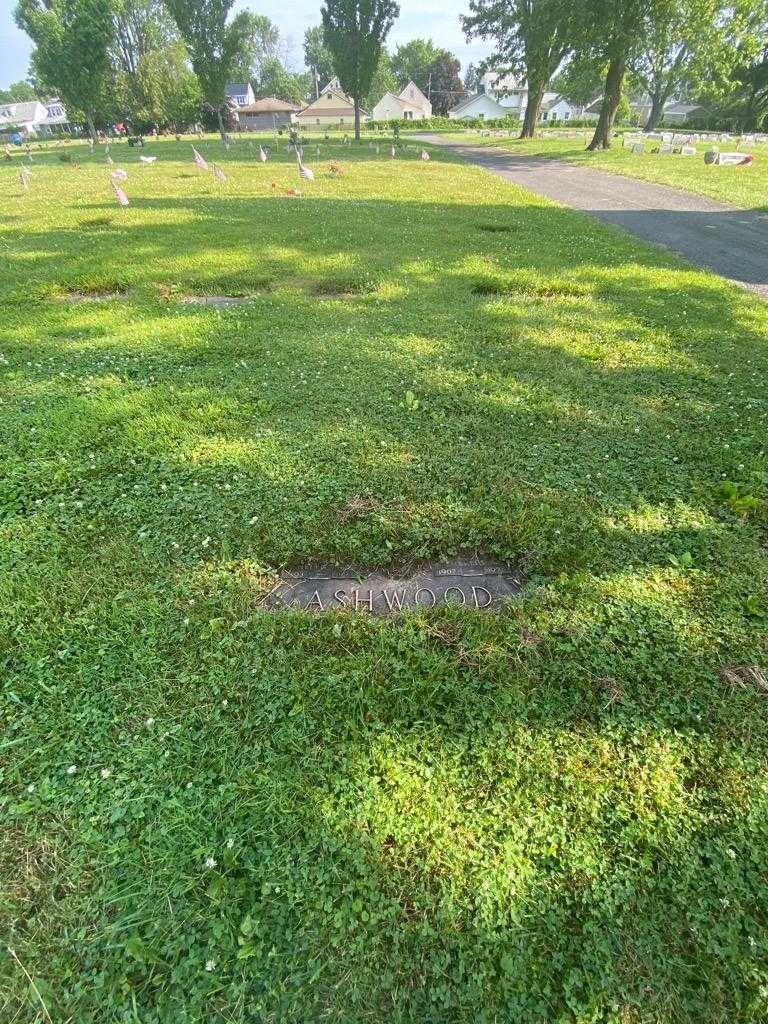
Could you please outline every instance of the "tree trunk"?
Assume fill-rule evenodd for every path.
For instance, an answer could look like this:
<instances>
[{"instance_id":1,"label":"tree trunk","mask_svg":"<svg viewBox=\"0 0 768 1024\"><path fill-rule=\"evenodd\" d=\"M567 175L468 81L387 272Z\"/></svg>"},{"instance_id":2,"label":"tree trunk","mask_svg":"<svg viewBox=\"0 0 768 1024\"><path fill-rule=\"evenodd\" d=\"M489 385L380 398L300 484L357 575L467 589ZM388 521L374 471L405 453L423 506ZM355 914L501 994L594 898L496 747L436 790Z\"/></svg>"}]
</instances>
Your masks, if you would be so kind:
<instances>
[{"instance_id":1,"label":"tree trunk","mask_svg":"<svg viewBox=\"0 0 768 1024\"><path fill-rule=\"evenodd\" d=\"M97 131L96 130L94 121L91 113L87 113L86 118L89 134L93 145L96 145L98 141Z\"/></svg>"},{"instance_id":2,"label":"tree trunk","mask_svg":"<svg viewBox=\"0 0 768 1024\"><path fill-rule=\"evenodd\" d=\"M355 140L358 144L360 141L360 108L358 98L354 97L354 126Z\"/></svg>"},{"instance_id":3,"label":"tree trunk","mask_svg":"<svg viewBox=\"0 0 768 1024\"><path fill-rule=\"evenodd\" d=\"M663 94L657 92L652 95L652 103L650 112L645 127L646 132L654 131L662 120L666 98Z\"/></svg>"},{"instance_id":4,"label":"tree trunk","mask_svg":"<svg viewBox=\"0 0 768 1024\"><path fill-rule=\"evenodd\" d=\"M216 110L219 129L221 136L222 140L226 140L226 134L222 115L222 111L221 106L217 106Z\"/></svg>"},{"instance_id":5,"label":"tree trunk","mask_svg":"<svg viewBox=\"0 0 768 1024\"><path fill-rule=\"evenodd\" d=\"M519 138L524 139L534 137L546 85L545 81L533 81L529 76L529 84L528 99L521 132Z\"/></svg>"},{"instance_id":6,"label":"tree trunk","mask_svg":"<svg viewBox=\"0 0 768 1024\"><path fill-rule=\"evenodd\" d=\"M603 100L597 125L593 138L587 148L589 150L606 149L610 148L616 112L621 99L623 82L626 70L626 60L623 54L621 56L612 58L609 65L606 78Z\"/></svg>"}]
</instances>

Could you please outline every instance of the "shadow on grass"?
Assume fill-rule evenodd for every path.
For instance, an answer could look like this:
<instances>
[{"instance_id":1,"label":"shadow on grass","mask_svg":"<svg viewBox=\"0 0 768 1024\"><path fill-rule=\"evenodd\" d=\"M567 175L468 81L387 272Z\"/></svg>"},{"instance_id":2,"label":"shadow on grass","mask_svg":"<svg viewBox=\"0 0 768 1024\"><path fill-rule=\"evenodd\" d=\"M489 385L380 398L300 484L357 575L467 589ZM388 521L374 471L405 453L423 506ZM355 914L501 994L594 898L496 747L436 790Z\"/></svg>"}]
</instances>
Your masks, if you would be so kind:
<instances>
[{"instance_id":1,"label":"shadow on grass","mask_svg":"<svg viewBox=\"0 0 768 1024\"><path fill-rule=\"evenodd\" d=\"M38 978L53 973L51 1004L65 1014L104 1019L103 992L116 1012L212 1020L611 1020L745 1020L759 1001L765 922L764 706L759 692L725 693L716 672L723 660L758 660L763 643L743 604L767 576L756 523L733 515L717 491L722 477L759 469L767 362L763 315L749 298L565 210L497 205L253 201L136 204L136 209L193 209L198 225L121 226L120 242L54 231L13 252L11 284L35 264L34 288L70 287L108 272L134 292L113 304L34 304L17 291L3 309L5 471L0 483L4 673L11 686L17 762L10 773L22 826L62 842L61 864L19 895L13 942ZM345 615L318 620L256 611L259 570L320 555L376 563L403 556L448 554L466 546L527 560L535 585L500 618L445 613L383 623ZM235 288L268 274L275 290L233 310L190 309L154 296L168 279ZM342 301L300 294L280 281L350 274L376 278L376 291ZM373 498L353 521L339 513L355 494ZM479 279L499 284L493 295L473 294ZM671 565L688 552L690 572Z\"/></svg>"}]
</instances>

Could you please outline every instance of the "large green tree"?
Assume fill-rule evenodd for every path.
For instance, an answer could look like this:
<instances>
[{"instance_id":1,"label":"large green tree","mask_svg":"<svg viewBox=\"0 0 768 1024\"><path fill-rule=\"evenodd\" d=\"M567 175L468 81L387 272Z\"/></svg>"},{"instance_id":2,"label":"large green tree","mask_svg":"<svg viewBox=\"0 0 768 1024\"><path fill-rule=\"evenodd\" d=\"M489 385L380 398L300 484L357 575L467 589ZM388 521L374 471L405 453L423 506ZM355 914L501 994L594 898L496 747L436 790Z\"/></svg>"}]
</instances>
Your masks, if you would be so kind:
<instances>
[{"instance_id":1,"label":"large green tree","mask_svg":"<svg viewBox=\"0 0 768 1024\"><path fill-rule=\"evenodd\" d=\"M392 57L392 69L400 88L404 87L409 81L413 81L426 96L428 93L430 71L442 51L429 39L416 38L397 47Z\"/></svg>"},{"instance_id":2,"label":"large green tree","mask_svg":"<svg viewBox=\"0 0 768 1024\"><path fill-rule=\"evenodd\" d=\"M469 0L470 14L461 18L468 40L474 37L493 41L495 49L490 61L503 72L525 77L528 88L528 98L520 138L533 137L548 83L566 58L577 47L584 18L585 5L573 0Z\"/></svg>"},{"instance_id":3,"label":"large green tree","mask_svg":"<svg viewBox=\"0 0 768 1024\"><path fill-rule=\"evenodd\" d=\"M661 121L666 102L683 88L694 93L705 90L711 95L725 89L736 66L756 55L765 32L765 6L750 0L652 0L648 8L641 37L642 44L630 58L630 67L651 100L651 107L645 130L654 130Z\"/></svg>"},{"instance_id":4,"label":"large green tree","mask_svg":"<svg viewBox=\"0 0 768 1024\"><path fill-rule=\"evenodd\" d=\"M333 56L325 44L323 26L319 25L307 29L304 36L304 60L311 73L316 86L315 96L334 76Z\"/></svg>"},{"instance_id":5,"label":"large green tree","mask_svg":"<svg viewBox=\"0 0 768 1024\"><path fill-rule=\"evenodd\" d=\"M256 80L257 91L260 96L269 96L298 104L303 104L310 89L311 82L308 74L296 74L286 69L280 60L275 55L264 60L259 76Z\"/></svg>"},{"instance_id":6,"label":"large green tree","mask_svg":"<svg viewBox=\"0 0 768 1024\"><path fill-rule=\"evenodd\" d=\"M152 128L178 130L194 122L199 114L201 95L197 77L189 67L186 49L179 39L164 47L150 50L139 58L134 74L119 72L116 85L117 98L124 113L133 127L141 132Z\"/></svg>"},{"instance_id":7,"label":"large green tree","mask_svg":"<svg viewBox=\"0 0 768 1024\"><path fill-rule=\"evenodd\" d=\"M166 0L166 5L186 45L205 100L215 112L221 136L225 135L223 116L226 84L232 80L235 69L241 64L250 44L252 25L250 12L240 12L231 21L227 20L234 0Z\"/></svg>"},{"instance_id":8,"label":"large green tree","mask_svg":"<svg viewBox=\"0 0 768 1024\"><path fill-rule=\"evenodd\" d=\"M6 103L32 101L37 98L34 88L26 81L18 81L10 85L5 89L0 89L0 102Z\"/></svg>"},{"instance_id":9,"label":"large green tree","mask_svg":"<svg viewBox=\"0 0 768 1024\"><path fill-rule=\"evenodd\" d=\"M169 15L163 0L114 0L114 16L115 30L112 51L112 59L117 71L132 75L136 74L140 59L153 51L161 51L179 37L175 25Z\"/></svg>"},{"instance_id":10,"label":"large green tree","mask_svg":"<svg viewBox=\"0 0 768 1024\"><path fill-rule=\"evenodd\" d=\"M20 0L15 11L16 22L34 41L33 64L37 75L57 92L70 111L82 111L92 139L96 140L95 123L100 106L110 94L111 71L110 50L114 41L114 0Z\"/></svg>"},{"instance_id":11,"label":"large green tree","mask_svg":"<svg viewBox=\"0 0 768 1024\"><path fill-rule=\"evenodd\" d=\"M280 41L280 34L276 25L266 16L246 11L241 21L243 35L239 53L232 70L232 81L247 82L257 81L261 76L263 67L267 61L277 57Z\"/></svg>"},{"instance_id":12,"label":"large green tree","mask_svg":"<svg viewBox=\"0 0 768 1024\"><path fill-rule=\"evenodd\" d=\"M399 12L399 7L395 0L326 0L321 12L325 44L333 56L334 70L345 92L353 98L354 108L355 140L360 141L360 111L363 98L369 93L385 40Z\"/></svg>"},{"instance_id":13,"label":"large green tree","mask_svg":"<svg viewBox=\"0 0 768 1024\"><path fill-rule=\"evenodd\" d=\"M447 51L441 50L430 69L428 84L429 96L434 114L445 116L449 110L461 100L466 91L459 74L460 66L459 60Z\"/></svg>"},{"instance_id":14,"label":"large green tree","mask_svg":"<svg viewBox=\"0 0 768 1024\"><path fill-rule=\"evenodd\" d=\"M625 79L630 64L642 43L642 36L653 0L623 0L619 3L614 0L592 0L584 9L582 27L585 44L581 59L593 61L597 66L606 66L600 113L593 137L587 148L593 150L610 147L616 117L622 97Z\"/></svg>"},{"instance_id":15,"label":"large green tree","mask_svg":"<svg viewBox=\"0 0 768 1024\"><path fill-rule=\"evenodd\" d=\"M367 96L363 99L363 106L370 111L386 92L396 92L398 87L396 79L392 70L391 59L386 50L382 50L375 70Z\"/></svg>"}]
</instances>

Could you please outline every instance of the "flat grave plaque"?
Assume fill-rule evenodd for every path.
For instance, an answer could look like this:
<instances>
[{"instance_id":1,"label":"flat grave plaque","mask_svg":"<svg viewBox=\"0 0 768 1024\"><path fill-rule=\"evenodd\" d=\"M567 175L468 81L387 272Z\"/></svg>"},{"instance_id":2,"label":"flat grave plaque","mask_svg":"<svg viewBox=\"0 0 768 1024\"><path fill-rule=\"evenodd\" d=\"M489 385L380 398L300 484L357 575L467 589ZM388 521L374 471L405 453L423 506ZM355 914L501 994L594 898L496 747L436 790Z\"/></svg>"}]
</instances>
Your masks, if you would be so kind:
<instances>
[{"instance_id":1,"label":"flat grave plaque","mask_svg":"<svg viewBox=\"0 0 768 1024\"><path fill-rule=\"evenodd\" d=\"M520 570L506 561L478 557L459 557L441 562L418 563L409 570L388 574L384 571L371 572L356 566L341 568L320 564L282 572L276 585L263 601L263 606L273 610L293 608L317 613L344 609L380 615L390 615L413 609L453 606L485 611L497 611L505 601L519 594L524 581Z\"/></svg>"}]
</instances>

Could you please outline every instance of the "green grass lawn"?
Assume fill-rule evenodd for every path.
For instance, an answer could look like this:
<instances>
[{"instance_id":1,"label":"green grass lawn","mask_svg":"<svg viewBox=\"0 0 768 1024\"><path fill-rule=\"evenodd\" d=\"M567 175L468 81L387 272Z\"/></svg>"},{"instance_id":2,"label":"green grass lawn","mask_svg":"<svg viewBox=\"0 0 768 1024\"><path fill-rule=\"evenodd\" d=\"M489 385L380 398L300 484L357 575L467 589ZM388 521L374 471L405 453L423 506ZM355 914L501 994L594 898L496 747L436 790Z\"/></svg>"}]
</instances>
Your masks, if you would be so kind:
<instances>
[{"instance_id":1,"label":"green grass lawn","mask_svg":"<svg viewBox=\"0 0 768 1024\"><path fill-rule=\"evenodd\" d=\"M673 154L662 156L652 151L659 143L646 143L646 153L634 154L622 145L620 137L616 137L610 150L587 152L588 134L583 138L560 138L549 135L529 140L457 132L444 135L446 139L457 142L493 145L515 152L564 160L636 178L668 185L704 195L737 207L768 209L768 145L762 144L742 148L755 156L753 164L746 166L713 166L704 164L704 153L712 145L708 142L696 143L697 155L689 157ZM734 139L731 143L717 143L722 151L735 149Z\"/></svg>"},{"instance_id":2,"label":"green grass lawn","mask_svg":"<svg viewBox=\"0 0 768 1024\"><path fill-rule=\"evenodd\" d=\"M113 145L131 207L115 205L101 152L69 148L79 167L60 163L57 149L36 154L27 194L18 185L18 162L0 165L0 663L3 690L0 774L0 1020L27 1022L412 1022L633 1024L765 1021L768 1017L768 460L768 311L756 298L630 237L540 199L437 151L430 162L338 146L305 156L317 180L302 183L284 150L265 165L242 143L226 154L210 139L201 145L226 171L224 184L194 168L189 143L154 142L155 165L139 166L137 152ZM274 570L318 558L381 566L468 550L510 559L525 568L525 592L498 616L448 607L389 620L341 612L314 617L259 607ZM249 303L224 309L184 304L184 295L251 295ZM327 176L329 156L341 157L344 177Z\"/></svg>"}]
</instances>

